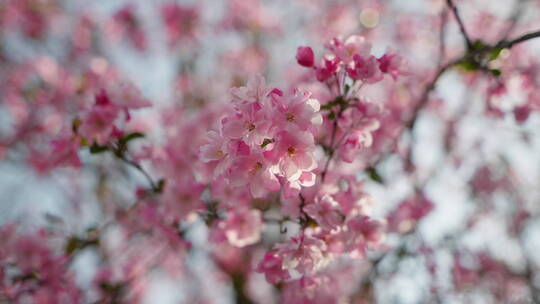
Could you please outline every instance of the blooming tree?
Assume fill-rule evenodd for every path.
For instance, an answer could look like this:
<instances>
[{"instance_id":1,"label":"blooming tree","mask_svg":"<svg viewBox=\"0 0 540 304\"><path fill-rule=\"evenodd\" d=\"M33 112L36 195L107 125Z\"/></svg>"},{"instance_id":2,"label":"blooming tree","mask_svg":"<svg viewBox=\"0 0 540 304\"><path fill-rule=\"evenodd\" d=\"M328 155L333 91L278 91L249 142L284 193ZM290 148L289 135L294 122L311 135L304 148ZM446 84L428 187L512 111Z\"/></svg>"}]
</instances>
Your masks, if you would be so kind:
<instances>
[{"instance_id":1,"label":"blooming tree","mask_svg":"<svg viewBox=\"0 0 540 304\"><path fill-rule=\"evenodd\" d=\"M540 261L537 256L539 222L538 189L540 162L538 47L540 2L516 0L500 6L489 1L427 0L415 2L374 0L306 1L223 0L217 8L214 2L122 1L116 5L55 0L7 0L0 3L0 161L4 214L0 219L0 303L448 303L465 302L500 303L536 303L540 301Z\"/></svg>"}]
</instances>

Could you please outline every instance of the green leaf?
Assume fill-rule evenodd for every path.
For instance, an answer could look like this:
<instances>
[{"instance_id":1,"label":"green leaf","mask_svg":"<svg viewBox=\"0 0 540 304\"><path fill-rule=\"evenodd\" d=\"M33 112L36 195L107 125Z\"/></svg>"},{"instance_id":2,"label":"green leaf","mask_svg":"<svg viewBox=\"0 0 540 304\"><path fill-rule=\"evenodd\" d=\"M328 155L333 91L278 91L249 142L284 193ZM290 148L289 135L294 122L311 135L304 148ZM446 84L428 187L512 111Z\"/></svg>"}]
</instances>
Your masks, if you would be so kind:
<instances>
[{"instance_id":1,"label":"green leaf","mask_svg":"<svg viewBox=\"0 0 540 304\"><path fill-rule=\"evenodd\" d=\"M494 60L498 58L501 53L503 49L501 48L496 48L494 49L489 52L490 60Z\"/></svg>"},{"instance_id":2,"label":"green leaf","mask_svg":"<svg viewBox=\"0 0 540 304\"><path fill-rule=\"evenodd\" d=\"M319 108L322 110L331 110L334 105L334 104L329 103L324 105L323 105Z\"/></svg>"},{"instance_id":3,"label":"green leaf","mask_svg":"<svg viewBox=\"0 0 540 304\"><path fill-rule=\"evenodd\" d=\"M350 85L349 84L345 84L344 91L345 96L347 93L348 95L348 93L350 89Z\"/></svg>"},{"instance_id":4,"label":"green leaf","mask_svg":"<svg viewBox=\"0 0 540 304\"><path fill-rule=\"evenodd\" d=\"M366 173L367 173L370 179L378 183L382 184L384 183L383 179L378 172L376 168L372 167L366 169Z\"/></svg>"},{"instance_id":5,"label":"green leaf","mask_svg":"<svg viewBox=\"0 0 540 304\"><path fill-rule=\"evenodd\" d=\"M493 76L499 77L501 75L501 71L498 69L490 69L490 73L491 72Z\"/></svg>"},{"instance_id":6,"label":"green leaf","mask_svg":"<svg viewBox=\"0 0 540 304\"><path fill-rule=\"evenodd\" d=\"M338 96L333 100L326 104L321 106L321 110L331 110L334 106L339 105L343 106L346 103L344 98L340 95L341 96Z\"/></svg>"},{"instance_id":7,"label":"green leaf","mask_svg":"<svg viewBox=\"0 0 540 304\"><path fill-rule=\"evenodd\" d=\"M132 140L139 138L141 138L145 137L145 134L139 132L135 132L133 133L127 134L127 135L120 139L120 143L126 144L127 143Z\"/></svg>"},{"instance_id":8,"label":"green leaf","mask_svg":"<svg viewBox=\"0 0 540 304\"><path fill-rule=\"evenodd\" d=\"M264 139L262 145L261 143L261 148L263 148L267 146L269 144L274 142L274 139Z\"/></svg>"},{"instance_id":9,"label":"green leaf","mask_svg":"<svg viewBox=\"0 0 540 304\"><path fill-rule=\"evenodd\" d=\"M480 68L479 64L475 61L471 59L472 60L464 60L457 64L457 66L467 71L475 71L479 69Z\"/></svg>"},{"instance_id":10,"label":"green leaf","mask_svg":"<svg viewBox=\"0 0 540 304\"><path fill-rule=\"evenodd\" d=\"M100 289L110 295L111 297L115 298L121 295L125 287L125 283L115 283L103 282L99 284Z\"/></svg>"},{"instance_id":11,"label":"green leaf","mask_svg":"<svg viewBox=\"0 0 540 304\"><path fill-rule=\"evenodd\" d=\"M328 119L330 120L334 120L336 115L335 116L335 112L332 112L328 114Z\"/></svg>"},{"instance_id":12,"label":"green leaf","mask_svg":"<svg viewBox=\"0 0 540 304\"><path fill-rule=\"evenodd\" d=\"M482 49L488 46L486 43L481 40L475 40L472 44L472 51L476 51L477 50Z\"/></svg>"},{"instance_id":13,"label":"green leaf","mask_svg":"<svg viewBox=\"0 0 540 304\"><path fill-rule=\"evenodd\" d=\"M110 149L106 146L101 146L95 143L90 146L90 153L92 154L96 154L105 152L109 150Z\"/></svg>"}]
</instances>

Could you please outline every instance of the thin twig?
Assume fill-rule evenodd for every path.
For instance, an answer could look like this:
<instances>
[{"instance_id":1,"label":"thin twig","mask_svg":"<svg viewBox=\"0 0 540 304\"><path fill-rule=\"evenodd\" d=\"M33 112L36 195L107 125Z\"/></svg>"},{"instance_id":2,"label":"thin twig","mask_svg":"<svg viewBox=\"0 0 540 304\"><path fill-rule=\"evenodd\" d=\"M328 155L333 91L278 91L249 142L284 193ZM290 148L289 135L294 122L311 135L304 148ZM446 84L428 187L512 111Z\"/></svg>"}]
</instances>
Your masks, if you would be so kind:
<instances>
[{"instance_id":1,"label":"thin twig","mask_svg":"<svg viewBox=\"0 0 540 304\"><path fill-rule=\"evenodd\" d=\"M139 171L148 181L153 192L157 193L158 191L159 193L159 187L158 185L147 172L143 169L141 165L136 162L132 160L127 158L124 154L120 154L116 156L123 161L125 163L133 167Z\"/></svg>"},{"instance_id":2,"label":"thin twig","mask_svg":"<svg viewBox=\"0 0 540 304\"><path fill-rule=\"evenodd\" d=\"M321 174L321 182L324 182L329 166L335 152L334 147L334 143L337 131L337 117L335 117L333 123L331 136L329 148L328 157L325 164L324 168Z\"/></svg>"},{"instance_id":3,"label":"thin twig","mask_svg":"<svg viewBox=\"0 0 540 304\"><path fill-rule=\"evenodd\" d=\"M488 46L472 51L466 53L460 57L451 61L439 68L432 80L428 83L421 96L419 102L414 105L410 119L405 124L405 130L409 130L412 133L416 124L420 112L426 105L429 99L429 95L436 85L441 76L451 68L460 63L469 60L480 57L494 50L500 49L511 48L518 44L532 39L540 37L540 30L534 32L528 33L511 40L503 40L492 46ZM384 158L380 158L376 162L374 166L378 165Z\"/></svg>"},{"instance_id":4,"label":"thin twig","mask_svg":"<svg viewBox=\"0 0 540 304\"><path fill-rule=\"evenodd\" d=\"M473 46L471 41L470 38L467 33L463 22L458 12L458 10L452 0L447 0L447 4L449 7L453 12L457 22L459 26L459 28L466 43L468 50L472 49Z\"/></svg>"},{"instance_id":5,"label":"thin twig","mask_svg":"<svg viewBox=\"0 0 540 304\"><path fill-rule=\"evenodd\" d=\"M528 0L517 0L513 9L513 13L509 19L509 24L507 28L501 38L503 40L507 39L509 35L510 35L517 24L524 10L525 4Z\"/></svg>"}]
</instances>

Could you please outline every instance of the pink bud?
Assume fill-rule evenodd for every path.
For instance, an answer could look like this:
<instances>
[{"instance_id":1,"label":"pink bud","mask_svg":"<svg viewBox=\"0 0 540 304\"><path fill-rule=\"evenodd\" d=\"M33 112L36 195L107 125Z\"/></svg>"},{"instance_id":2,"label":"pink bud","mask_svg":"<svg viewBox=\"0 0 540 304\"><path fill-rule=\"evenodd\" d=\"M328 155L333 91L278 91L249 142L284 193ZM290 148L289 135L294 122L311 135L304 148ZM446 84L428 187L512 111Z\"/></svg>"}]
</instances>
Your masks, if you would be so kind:
<instances>
[{"instance_id":1,"label":"pink bud","mask_svg":"<svg viewBox=\"0 0 540 304\"><path fill-rule=\"evenodd\" d=\"M522 123L526 121L528 118L531 112L531 107L530 109L529 105L523 105L515 108L513 112L515 118L518 123Z\"/></svg>"},{"instance_id":2,"label":"pink bud","mask_svg":"<svg viewBox=\"0 0 540 304\"><path fill-rule=\"evenodd\" d=\"M310 47L304 46L300 46L299 48L298 46L296 58L298 63L302 66L307 67L312 67L314 64L314 55L313 51Z\"/></svg>"}]
</instances>

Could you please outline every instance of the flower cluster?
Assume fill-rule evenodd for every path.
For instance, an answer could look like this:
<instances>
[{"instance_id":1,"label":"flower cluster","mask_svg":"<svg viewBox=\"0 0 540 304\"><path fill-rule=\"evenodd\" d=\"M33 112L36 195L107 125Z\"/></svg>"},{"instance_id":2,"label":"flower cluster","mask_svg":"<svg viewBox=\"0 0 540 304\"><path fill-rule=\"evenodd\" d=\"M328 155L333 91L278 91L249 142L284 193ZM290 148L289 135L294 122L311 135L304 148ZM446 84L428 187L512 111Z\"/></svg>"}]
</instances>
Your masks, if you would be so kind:
<instances>
[{"instance_id":1,"label":"flower cluster","mask_svg":"<svg viewBox=\"0 0 540 304\"><path fill-rule=\"evenodd\" d=\"M168 36L168 44L171 48L176 46L181 42L192 40L194 39L196 35L195 31L199 18L199 10L195 7L183 6L173 2L163 4L161 8L161 16L166 29L166 32Z\"/></svg>"},{"instance_id":2,"label":"flower cluster","mask_svg":"<svg viewBox=\"0 0 540 304\"><path fill-rule=\"evenodd\" d=\"M121 138L125 134L118 125L130 120L130 110L149 106L148 101L144 100L136 88L128 84L115 88L110 92L102 88L95 95L95 103L83 112L78 128L78 134L80 135L91 144L105 145L113 138Z\"/></svg>"},{"instance_id":3,"label":"flower cluster","mask_svg":"<svg viewBox=\"0 0 540 304\"><path fill-rule=\"evenodd\" d=\"M315 280L322 275L321 271L326 271L327 266L339 258L347 257L355 259L365 257L366 249L374 249L381 245L383 239L384 227L383 223L368 216L365 211L369 204L369 196L362 192L361 185L352 177L340 180L342 184L346 184L346 189L342 189L328 186L319 189L314 197L307 198L299 207L301 213L300 217L307 227L303 229L298 237L292 237L288 242L277 244L266 254L257 267L257 271L265 274L267 281L271 283L288 282L294 282L298 280ZM304 200L303 195L299 200Z\"/></svg>"},{"instance_id":4,"label":"flower cluster","mask_svg":"<svg viewBox=\"0 0 540 304\"><path fill-rule=\"evenodd\" d=\"M376 83L382 80L384 74L388 74L395 79L399 76L405 74L405 62L401 57L391 51L378 58L371 54L371 44L362 36L353 35L344 40L340 38L335 38L328 42L325 46L330 52L322 57L318 65L315 64L314 52L310 47L304 46L298 48L296 58L299 64L304 67L313 68L315 72L317 80L323 82L327 81L342 70L346 72L346 75L355 81L359 81L370 84Z\"/></svg>"},{"instance_id":5,"label":"flower cluster","mask_svg":"<svg viewBox=\"0 0 540 304\"><path fill-rule=\"evenodd\" d=\"M75 283L73 274L67 271L68 258L63 254L58 254L49 247L49 234L43 230L32 233L18 233L15 225L7 225L0 229L0 274L0 299L13 303L79 303L82 299L81 292Z\"/></svg>"},{"instance_id":6,"label":"flower cluster","mask_svg":"<svg viewBox=\"0 0 540 304\"><path fill-rule=\"evenodd\" d=\"M210 163L214 168L214 178L223 178L232 188L249 187L251 195L255 198L259 198L271 191L282 189L287 197L297 194L301 188L313 186L315 182L315 175L313 171L317 166L314 154L315 147L314 135L322 122L319 102L311 97L309 92L298 90L288 94L276 88L266 87L263 77L259 76L250 80L247 87L233 88L231 92L234 110L220 121L219 129L208 133L209 143L200 148L201 161Z\"/></svg>"},{"instance_id":7,"label":"flower cluster","mask_svg":"<svg viewBox=\"0 0 540 304\"><path fill-rule=\"evenodd\" d=\"M128 3L115 13L109 25L109 31L113 39L119 40L123 37L126 37L131 45L136 49L140 51L145 51L147 48L147 38L143 30L139 19L136 15L136 4Z\"/></svg>"}]
</instances>

